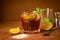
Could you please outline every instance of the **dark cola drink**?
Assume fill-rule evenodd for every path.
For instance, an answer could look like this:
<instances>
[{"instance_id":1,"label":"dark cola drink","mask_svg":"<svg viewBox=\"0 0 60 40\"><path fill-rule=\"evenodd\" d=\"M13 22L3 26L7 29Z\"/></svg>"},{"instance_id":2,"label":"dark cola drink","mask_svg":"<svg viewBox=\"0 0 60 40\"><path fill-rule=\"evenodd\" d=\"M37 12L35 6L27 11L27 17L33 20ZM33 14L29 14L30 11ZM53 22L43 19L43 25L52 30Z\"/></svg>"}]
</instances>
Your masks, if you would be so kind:
<instances>
[{"instance_id":1,"label":"dark cola drink","mask_svg":"<svg viewBox=\"0 0 60 40\"><path fill-rule=\"evenodd\" d=\"M40 15L36 15L32 13L28 14L22 14L21 17L22 26L25 32L37 32L39 28L40 24Z\"/></svg>"}]
</instances>

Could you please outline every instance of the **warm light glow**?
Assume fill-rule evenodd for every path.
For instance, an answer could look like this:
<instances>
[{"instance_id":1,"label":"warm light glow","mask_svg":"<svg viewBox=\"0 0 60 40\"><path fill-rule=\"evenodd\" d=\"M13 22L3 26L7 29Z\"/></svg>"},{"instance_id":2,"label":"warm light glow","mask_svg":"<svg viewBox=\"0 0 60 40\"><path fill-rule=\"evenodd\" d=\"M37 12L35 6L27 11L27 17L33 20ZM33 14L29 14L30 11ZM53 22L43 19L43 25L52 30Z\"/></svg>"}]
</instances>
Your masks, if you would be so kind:
<instances>
[{"instance_id":1,"label":"warm light glow","mask_svg":"<svg viewBox=\"0 0 60 40\"><path fill-rule=\"evenodd\" d=\"M27 34L21 34L13 36L10 38L18 39L22 39L27 37L29 35Z\"/></svg>"}]
</instances>

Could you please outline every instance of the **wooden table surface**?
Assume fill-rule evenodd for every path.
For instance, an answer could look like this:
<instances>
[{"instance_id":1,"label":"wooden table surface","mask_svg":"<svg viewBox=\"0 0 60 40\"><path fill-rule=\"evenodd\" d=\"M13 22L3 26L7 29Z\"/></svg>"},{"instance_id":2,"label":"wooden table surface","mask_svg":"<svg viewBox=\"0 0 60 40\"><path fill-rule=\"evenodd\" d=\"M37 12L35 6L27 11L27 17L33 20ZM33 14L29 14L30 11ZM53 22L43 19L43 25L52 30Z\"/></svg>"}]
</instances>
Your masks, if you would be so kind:
<instances>
[{"instance_id":1,"label":"wooden table surface","mask_svg":"<svg viewBox=\"0 0 60 40\"><path fill-rule=\"evenodd\" d=\"M54 30L56 31L51 32L49 36L43 36L42 33L32 34L28 34L29 36L25 38L21 39L16 39L10 38L15 35L10 34L8 31L10 28L19 27L20 26L20 22L6 22L4 23L0 23L0 40L60 40L60 29ZM18 35L18 34L17 33L17 35Z\"/></svg>"}]
</instances>

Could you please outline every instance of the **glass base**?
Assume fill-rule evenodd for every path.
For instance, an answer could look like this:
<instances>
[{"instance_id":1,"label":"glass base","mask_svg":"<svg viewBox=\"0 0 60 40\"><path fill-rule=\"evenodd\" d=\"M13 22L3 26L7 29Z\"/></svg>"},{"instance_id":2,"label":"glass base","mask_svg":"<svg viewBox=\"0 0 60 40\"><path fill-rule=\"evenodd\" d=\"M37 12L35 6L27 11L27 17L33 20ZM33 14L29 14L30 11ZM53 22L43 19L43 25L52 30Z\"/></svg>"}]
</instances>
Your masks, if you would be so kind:
<instances>
[{"instance_id":1,"label":"glass base","mask_svg":"<svg viewBox=\"0 0 60 40\"><path fill-rule=\"evenodd\" d=\"M25 31L23 32L29 34L40 33L40 30L35 30L33 31Z\"/></svg>"}]
</instances>

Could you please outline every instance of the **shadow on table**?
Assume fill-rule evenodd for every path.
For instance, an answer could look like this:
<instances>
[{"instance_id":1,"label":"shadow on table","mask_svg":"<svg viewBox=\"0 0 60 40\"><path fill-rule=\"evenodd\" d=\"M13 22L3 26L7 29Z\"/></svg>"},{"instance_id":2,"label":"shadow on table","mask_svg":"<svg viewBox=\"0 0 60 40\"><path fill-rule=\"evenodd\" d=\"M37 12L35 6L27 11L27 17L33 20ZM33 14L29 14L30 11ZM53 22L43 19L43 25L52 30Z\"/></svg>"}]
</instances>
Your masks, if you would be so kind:
<instances>
[{"instance_id":1,"label":"shadow on table","mask_svg":"<svg viewBox=\"0 0 60 40\"><path fill-rule=\"evenodd\" d=\"M41 30L41 34L44 36L47 36L51 34L49 33L51 33L59 29L60 29L60 27L56 28L54 28L50 30L46 31L45 30Z\"/></svg>"}]
</instances>

